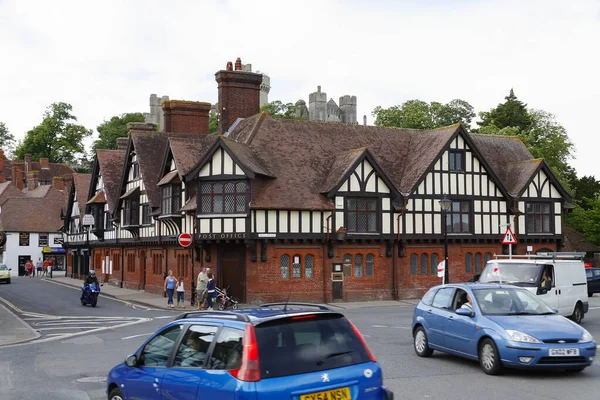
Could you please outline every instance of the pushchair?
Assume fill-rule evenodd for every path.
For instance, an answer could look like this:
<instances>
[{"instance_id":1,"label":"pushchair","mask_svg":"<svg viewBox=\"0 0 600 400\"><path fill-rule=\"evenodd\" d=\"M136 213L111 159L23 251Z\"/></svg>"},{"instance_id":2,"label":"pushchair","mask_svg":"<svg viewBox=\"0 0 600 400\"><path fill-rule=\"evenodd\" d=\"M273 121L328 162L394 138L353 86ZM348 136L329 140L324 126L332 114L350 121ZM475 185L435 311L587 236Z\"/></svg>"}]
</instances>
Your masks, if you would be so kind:
<instances>
[{"instance_id":1,"label":"pushchair","mask_svg":"<svg viewBox=\"0 0 600 400\"><path fill-rule=\"evenodd\" d=\"M217 304L219 310L224 310L230 307L233 309L238 309L238 303L231 295L233 289L233 285L229 285L225 291L218 288L215 288L217 294L215 299L215 303Z\"/></svg>"}]
</instances>

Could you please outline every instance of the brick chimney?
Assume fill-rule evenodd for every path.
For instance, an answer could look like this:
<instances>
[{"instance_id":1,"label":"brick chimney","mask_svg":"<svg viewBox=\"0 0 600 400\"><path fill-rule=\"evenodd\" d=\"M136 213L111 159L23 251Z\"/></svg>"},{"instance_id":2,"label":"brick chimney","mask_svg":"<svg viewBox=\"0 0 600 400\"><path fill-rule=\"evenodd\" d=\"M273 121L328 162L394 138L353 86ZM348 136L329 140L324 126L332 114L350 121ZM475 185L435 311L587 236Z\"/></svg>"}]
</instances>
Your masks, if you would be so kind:
<instances>
[{"instance_id":1,"label":"brick chimney","mask_svg":"<svg viewBox=\"0 0 600 400\"><path fill-rule=\"evenodd\" d=\"M64 184L64 188L68 191L69 191L72 185L73 179L73 175L71 174L66 174L62 176L62 177Z\"/></svg>"},{"instance_id":2,"label":"brick chimney","mask_svg":"<svg viewBox=\"0 0 600 400\"><path fill-rule=\"evenodd\" d=\"M118 140L116 141L117 145L117 150L126 150L128 145L129 138L127 137L121 137L116 139Z\"/></svg>"},{"instance_id":3,"label":"brick chimney","mask_svg":"<svg viewBox=\"0 0 600 400\"><path fill-rule=\"evenodd\" d=\"M126 125L128 126L127 127L128 131L139 131L156 132L157 125L152 123L136 122L131 122Z\"/></svg>"},{"instance_id":4,"label":"brick chimney","mask_svg":"<svg viewBox=\"0 0 600 400\"><path fill-rule=\"evenodd\" d=\"M60 191L64 190L64 183L63 178L59 176L55 176L52 181L52 185L56 190L60 190Z\"/></svg>"},{"instance_id":5,"label":"brick chimney","mask_svg":"<svg viewBox=\"0 0 600 400\"><path fill-rule=\"evenodd\" d=\"M164 118L164 132L175 133L183 133L208 134L209 126L209 114L211 107L211 103L174 100L167 100L162 102Z\"/></svg>"},{"instance_id":6,"label":"brick chimney","mask_svg":"<svg viewBox=\"0 0 600 400\"><path fill-rule=\"evenodd\" d=\"M26 172L31 171L32 167L32 155L30 154L25 154L25 156Z\"/></svg>"},{"instance_id":7,"label":"brick chimney","mask_svg":"<svg viewBox=\"0 0 600 400\"><path fill-rule=\"evenodd\" d=\"M49 169L49 159L47 158L40 158L39 160L41 170L42 169Z\"/></svg>"},{"instance_id":8,"label":"brick chimney","mask_svg":"<svg viewBox=\"0 0 600 400\"><path fill-rule=\"evenodd\" d=\"M254 73L241 70L241 60L238 58L235 71L231 71L231 62L228 63L227 70L218 71L215 75L218 86L218 96L219 134L226 132L233 123L239 118L245 118L251 116L260 112L260 88L263 77L261 74Z\"/></svg>"},{"instance_id":9,"label":"brick chimney","mask_svg":"<svg viewBox=\"0 0 600 400\"><path fill-rule=\"evenodd\" d=\"M23 181L23 171L21 167L22 166L14 166L13 169L13 183L18 189L22 191L24 186Z\"/></svg>"},{"instance_id":10,"label":"brick chimney","mask_svg":"<svg viewBox=\"0 0 600 400\"><path fill-rule=\"evenodd\" d=\"M38 185L38 175L39 171L30 171L28 172L27 173L27 187L29 191L31 191L35 189Z\"/></svg>"},{"instance_id":11,"label":"brick chimney","mask_svg":"<svg viewBox=\"0 0 600 400\"><path fill-rule=\"evenodd\" d=\"M1 183L5 182L4 171L4 162L3 164L4 158L4 153L3 149L0 149L0 183Z\"/></svg>"}]
</instances>

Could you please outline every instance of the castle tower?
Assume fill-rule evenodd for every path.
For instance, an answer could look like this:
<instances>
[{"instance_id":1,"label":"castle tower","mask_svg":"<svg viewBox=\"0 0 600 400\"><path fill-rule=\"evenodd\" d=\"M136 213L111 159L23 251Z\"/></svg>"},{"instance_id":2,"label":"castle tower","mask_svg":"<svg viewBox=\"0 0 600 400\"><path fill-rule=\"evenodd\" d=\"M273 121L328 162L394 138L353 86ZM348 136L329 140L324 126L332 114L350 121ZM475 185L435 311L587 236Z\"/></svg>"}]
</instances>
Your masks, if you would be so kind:
<instances>
[{"instance_id":1,"label":"castle tower","mask_svg":"<svg viewBox=\"0 0 600 400\"><path fill-rule=\"evenodd\" d=\"M267 75L263 73L262 76L262 82L260 88L260 105L261 107L268 103L268 95L270 91L271 88L270 83L270 77Z\"/></svg>"},{"instance_id":2,"label":"castle tower","mask_svg":"<svg viewBox=\"0 0 600 400\"><path fill-rule=\"evenodd\" d=\"M327 104L327 122L334 123L338 123L342 122L342 117L340 108L333 99L330 99L328 103Z\"/></svg>"},{"instance_id":3,"label":"castle tower","mask_svg":"<svg viewBox=\"0 0 600 400\"><path fill-rule=\"evenodd\" d=\"M312 121L327 121L327 96L325 92L321 92L321 86L318 86L317 91L310 94L309 97L309 119Z\"/></svg>"},{"instance_id":4,"label":"castle tower","mask_svg":"<svg viewBox=\"0 0 600 400\"><path fill-rule=\"evenodd\" d=\"M298 100L295 104L296 108L295 115L296 118L299 118L308 120L309 118L309 111L304 100Z\"/></svg>"},{"instance_id":5,"label":"castle tower","mask_svg":"<svg viewBox=\"0 0 600 400\"><path fill-rule=\"evenodd\" d=\"M357 100L356 96L344 95L339 98L339 105L341 112L341 118L343 123L350 124L357 124Z\"/></svg>"},{"instance_id":6,"label":"castle tower","mask_svg":"<svg viewBox=\"0 0 600 400\"><path fill-rule=\"evenodd\" d=\"M151 94L149 101L150 109L150 113L144 113L144 118L146 123L152 123L160 126L160 131L164 131L164 126L163 120L164 116L163 111L161 104L164 100L169 100L168 96L159 97L155 94Z\"/></svg>"}]
</instances>

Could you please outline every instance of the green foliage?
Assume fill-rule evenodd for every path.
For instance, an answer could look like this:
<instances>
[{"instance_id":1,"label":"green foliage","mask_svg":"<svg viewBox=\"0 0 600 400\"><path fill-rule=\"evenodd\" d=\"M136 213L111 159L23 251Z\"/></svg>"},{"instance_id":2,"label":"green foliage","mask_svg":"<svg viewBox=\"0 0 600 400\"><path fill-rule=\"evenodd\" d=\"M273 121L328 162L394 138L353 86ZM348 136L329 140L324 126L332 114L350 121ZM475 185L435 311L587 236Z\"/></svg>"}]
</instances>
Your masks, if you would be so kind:
<instances>
[{"instance_id":1,"label":"green foliage","mask_svg":"<svg viewBox=\"0 0 600 400\"><path fill-rule=\"evenodd\" d=\"M11 134L6 126L4 122L0 122L0 148L4 150L6 157L10 158L9 155L14 151L15 141L14 135Z\"/></svg>"},{"instance_id":2,"label":"green foliage","mask_svg":"<svg viewBox=\"0 0 600 400\"><path fill-rule=\"evenodd\" d=\"M271 116L276 118L291 119L302 119L295 116L297 108L294 104L290 103L285 104L278 100L271 102L266 104L261 107L261 112L268 111Z\"/></svg>"},{"instance_id":3,"label":"green foliage","mask_svg":"<svg viewBox=\"0 0 600 400\"><path fill-rule=\"evenodd\" d=\"M495 108L486 112L485 111L478 113L482 121L476 123L481 127L494 126L500 129L508 127L516 127L523 131L527 131L530 127L532 123L531 117L527 109L527 105L520 101L514 94L513 88L511 89L509 95L505 97L506 102L500 104Z\"/></svg>"},{"instance_id":4,"label":"green foliage","mask_svg":"<svg viewBox=\"0 0 600 400\"><path fill-rule=\"evenodd\" d=\"M93 143L93 149L115 149L117 146L117 138L128 136L127 124L131 122L144 122L144 117L142 113L126 113L118 116L114 116L109 120L102 123L96 128L99 133L99 138Z\"/></svg>"},{"instance_id":5,"label":"green foliage","mask_svg":"<svg viewBox=\"0 0 600 400\"><path fill-rule=\"evenodd\" d=\"M217 114L211 112L209 116L209 135L218 131L218 121Z\"/></svg>"},{"instance_id":6,"label":"green foliage","mask_svg":"<svg viewBox=\"0 0 600 400\"><path fill-rule=\"evenodd\" d=\"M91 130L86 129L84 126L75 124L76 118L72 113L72 106L67 103L60 102L51 104L45 111L43 121L27 133L23 141L16 148L16 157L22 160L27 153L31 154L34 160L41 158L48 158L50 163L64 163L71 164L84 154L84 147L83 140L91 135Z\"/></svg>"},{"instance_id":7,"label":"green foliage","mask_svg":"<svg viewBox=\"0 0 600 400\"><path fill-rule=\"evenodd\" d=\"M584 209L581 205L575 204L574 208L571 213L566 215L566 224L579 232L583 233L588 241L596 245L600 245L600 198L596 198L587 203L588 209Z\"/></svg>"},{"instance_id":8,"label":"green foliage","mask_svg":"<svg viewBox=\"0 0 600 400\"><path fill-rule=\"evenodd\" d=\"M455 99L446 104L435 102L428 103L420 100L409 100L400 105L395 106L385 109L378 105L371 114L376 118L375 125L382 126L416 129L431 129L451 125L457 123L463 123L468 130L472 120L475 115L474 109L468 102L459 99Z\"/></svg>"},{"instance_id":9,"label":"green foliage","mask_svg":"<svg viewBox=\"0 0 600 400\"><path fill-rule=\"evenodd\" d=\"M572 193L576 202L580 206L585 210L590 210L594 201L600 197L600 181L596 180L593 176L586 176L575 180L572 184Z\"/></svg>"}]
</instances>

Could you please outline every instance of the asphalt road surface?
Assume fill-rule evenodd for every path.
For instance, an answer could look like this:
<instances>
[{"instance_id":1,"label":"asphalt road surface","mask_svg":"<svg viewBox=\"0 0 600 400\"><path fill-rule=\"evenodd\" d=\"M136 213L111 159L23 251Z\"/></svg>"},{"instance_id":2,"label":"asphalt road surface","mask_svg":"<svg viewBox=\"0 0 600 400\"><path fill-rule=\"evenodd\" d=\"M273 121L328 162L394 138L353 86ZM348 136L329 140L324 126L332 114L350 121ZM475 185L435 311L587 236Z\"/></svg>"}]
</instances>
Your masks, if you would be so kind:
<instances>
[{"instance_id":1,"label":"asphalt road surface","mask_svg":"<svg viewBox=\"0 0 600 400\"><path fill-rule=\"evenodd\" d=\"M109 369L137 349L147 337L175 316L177 312L152 309L104 297L100 297L97 308L80 306L78 290L41 280L18 278L10 285L0 285L0 303L11 309L40 333L41 337L24 345L0 348L0 400L21 400L106 399L104 380ZM492 377L484 374L477 363L435 352L432 358L422 359L414 354L410 328L413 306L375 306L361 309L341 309L360 329L384 371L385 384L394 391L396 399L432 399L436 400L495 399L549 400L569 398L583 400L600 398L600 361L580 373L509 371L504 376ZM600 297L591 298L591 309L582 323L596 338L600 340Z\"/></svg>"}]
</instances>

